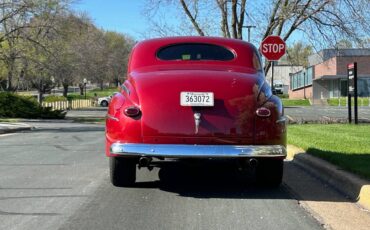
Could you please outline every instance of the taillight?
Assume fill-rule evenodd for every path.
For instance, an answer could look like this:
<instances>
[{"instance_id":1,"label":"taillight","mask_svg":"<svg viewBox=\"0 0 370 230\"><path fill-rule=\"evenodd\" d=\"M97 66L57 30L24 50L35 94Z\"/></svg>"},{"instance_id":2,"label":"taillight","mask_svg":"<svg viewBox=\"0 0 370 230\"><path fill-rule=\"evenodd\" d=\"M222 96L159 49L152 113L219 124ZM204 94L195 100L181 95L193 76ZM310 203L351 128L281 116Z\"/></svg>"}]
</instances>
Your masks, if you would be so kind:
<instances>
[{"instance_id":1,"label":"taillight","mask_svg":"<svg viewBox=\"0 0 370 230\"><path fill-rule=\"evenodd\" d=\"M129 107L124 110L124 114L129 117L135 117L139 115L140 114L140 110L139 108L135 106L130 106L132 107Z\"/></svg>"},{"instance_id":2,"label":"taillight","mask_svg":"<svg viewBox=\"0 0 370 230\"><path fill-rule=\"evenodd\" d=\"M267 117L271 116L271 112L268 108L262 107L260 109L259 107L256 111L256 115L260 117Z\"/></svg>"}]
</instances>

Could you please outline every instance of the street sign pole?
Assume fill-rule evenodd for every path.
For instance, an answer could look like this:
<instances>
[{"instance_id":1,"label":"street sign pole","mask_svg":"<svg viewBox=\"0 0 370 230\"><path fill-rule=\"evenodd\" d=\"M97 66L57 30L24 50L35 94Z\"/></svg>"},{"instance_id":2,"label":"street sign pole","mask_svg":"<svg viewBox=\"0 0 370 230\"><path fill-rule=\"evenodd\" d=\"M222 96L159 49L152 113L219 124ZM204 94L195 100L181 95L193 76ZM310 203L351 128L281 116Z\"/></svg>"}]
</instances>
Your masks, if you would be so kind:
<instances>
[{"instance_id":1,"label":"street sign pole","mask_svg":"<svg viewBox=\"0 0 370 230\"><path fill-rule=\"evenodd\" d=\"M351 103L351 94L348 93L348 104L347 102L348 106L348 120L350 124L352 122L352 118Z\"/></svg>"},{"instance_id":2,"label":"street sign pole","mask_svg":"<svg viewBox=\"0 0 370 230\"><path fill-rule=\"evenodd\" d=\"M272 91L275 95L274 82L274 65L275 61L272 61L272 65L271 69L272 67L271 72L272 70L271 75L271 81Z\"/></svg>"},{"instance_id":3,"label":"street sign pole","mask_svg":"<svg viewBox=\"0 0 370 230\"><path fill-rule=\"evenodd\" d=\"M355 124L358 124L358 101L357 84L357 62L354 62L354 114Z\"/></svg>"},{"instance_id":4,"label":"street sign pole","mask_svg":"<svg viewBox=\"0 0 370 230\"><path fill-rule=\"evenodd\" d=\"M352 121L351 101L352 95L354 96L354 114L355 124L358 124L358 102L357 83L357 63L355 62L353 63L352 63L347 66L348 76L348 115L349 123L353 122Z\"/></svg>"}]
</instances>

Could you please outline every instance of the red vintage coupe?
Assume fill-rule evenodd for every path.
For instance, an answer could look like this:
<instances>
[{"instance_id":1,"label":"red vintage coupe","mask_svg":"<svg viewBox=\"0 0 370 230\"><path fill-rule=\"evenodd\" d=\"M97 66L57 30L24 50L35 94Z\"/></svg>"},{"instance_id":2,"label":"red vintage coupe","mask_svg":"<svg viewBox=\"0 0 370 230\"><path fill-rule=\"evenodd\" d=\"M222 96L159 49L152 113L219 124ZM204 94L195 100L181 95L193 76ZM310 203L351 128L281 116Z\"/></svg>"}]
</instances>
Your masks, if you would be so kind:
<instances>
[{"instance_id":1,"label":"red vintage coupe","mask_svg":"<svg viewBox=\"0 0 370 230\"><path fill-rule=\"evenodd\" d=\"M106 124L106 154L110 159L110 174L112 184L116 186L128 186L135 183L137 167L152 167L154 161L193 159L228 159L249 168L255 168L256 180L264 185L277 186L281 184L283 172L283 161L286 156L286 120L283 113L283 107L279 98L273 95L270 87L265 78L259 53L252 44L240 40L208 37L173 37L147 40L136 44L129 59L127 80L121 85L121 92L113 97L108 110Z\"/></svg>"}]
</instances>

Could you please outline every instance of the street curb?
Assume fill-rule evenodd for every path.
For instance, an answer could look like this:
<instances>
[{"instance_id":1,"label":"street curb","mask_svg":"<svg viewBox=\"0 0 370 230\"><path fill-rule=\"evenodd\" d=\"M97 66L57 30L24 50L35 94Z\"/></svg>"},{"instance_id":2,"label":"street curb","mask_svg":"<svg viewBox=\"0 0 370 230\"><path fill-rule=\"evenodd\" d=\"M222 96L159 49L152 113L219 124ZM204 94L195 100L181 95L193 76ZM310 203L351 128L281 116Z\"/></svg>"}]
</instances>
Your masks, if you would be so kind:
<instances>
[{"instance_id":1,"label":"street curb","mask_svg":"<svg viewBox=\"0 0 370 230\"><path fill-rule=\"evenodd\" d=\"M4 134L13 133L19 132L22 131L28 131L33 129L34 128L30 126L28 127L21 127L6 129L0 129L0 135Z\"/></svg>"},{"instance_id":2,"label":"street curb","mask_svg":"<svg viewBox=\"0 0 370 230\"><path fill-rule=\"evenodd\" d=\"M302 149L292 145L288 145L288 150L287 159L300 166L312 174L316 176L330 185L356 202L368 210L370 210L370 181L360 178L356 175L345 171L334 165L328 162L308 154Z\"/></svg>"}]
</instances>

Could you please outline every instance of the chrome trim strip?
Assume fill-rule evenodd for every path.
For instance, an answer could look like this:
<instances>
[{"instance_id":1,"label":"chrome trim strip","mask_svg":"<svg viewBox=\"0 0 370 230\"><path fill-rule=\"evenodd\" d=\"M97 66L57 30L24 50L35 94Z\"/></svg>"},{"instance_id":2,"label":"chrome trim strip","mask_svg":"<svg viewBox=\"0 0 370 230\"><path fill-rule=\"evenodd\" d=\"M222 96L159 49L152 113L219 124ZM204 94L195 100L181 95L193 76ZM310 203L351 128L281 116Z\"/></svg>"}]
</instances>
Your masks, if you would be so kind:
<instances>
[{"instance_id":1,"label":"chrome trim strip","mask_svg":"<svg viewBox=\"0 0 370 230\"><path fill-rule=\"evenodd\" d=\"M126 156L144 156L157 157L180 158L194 157L203 158L226 158L249 157L286 157L287 153L285 146L279 145L194 145L172 144L147 144L113 143L110 148L110 153Z\"/></svg>"},{"instance_id":2,"label":"chrome trim strip","mask_svg":"<svg viewBox=\"0 0 370 230\"><path fill-rule=\"evenodd\" d=\"M130 94L130 90L123 84L122 83L121 87L126 93L129 97Z\"/></svg>"},{"instance_id":3,"label":"chrome trim strip","mask_svg":"<svg viewBox=\"0 0 370 230\"><path fill-rule=\"evenodd\" d=\"M282 117L275 122L277 123L286 123L287 122L287 118L284 116Z\"/></svg>"},{"instance_id":4,"label":"chrome trim strip","mask_svg":"<svg viewBox=\"0 0 370 230\"><path fill-rule=\"evenodd\" d=\"M119 119L115 117L108 114L107 113L106 118L109 119L116 121L119 121Z\"/></svg>"}]
</instances>

